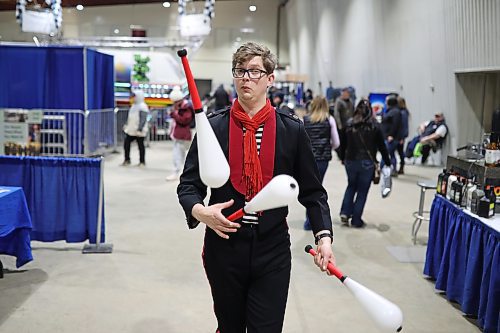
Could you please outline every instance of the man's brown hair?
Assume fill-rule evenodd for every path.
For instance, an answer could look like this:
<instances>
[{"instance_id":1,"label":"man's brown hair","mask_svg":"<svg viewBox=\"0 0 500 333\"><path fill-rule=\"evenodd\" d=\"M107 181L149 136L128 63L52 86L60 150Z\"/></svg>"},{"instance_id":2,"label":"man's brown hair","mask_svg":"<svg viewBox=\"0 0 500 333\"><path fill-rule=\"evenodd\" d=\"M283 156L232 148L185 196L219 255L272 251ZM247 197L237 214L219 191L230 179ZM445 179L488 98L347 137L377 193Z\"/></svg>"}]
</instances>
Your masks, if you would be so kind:
<instances>
[{"instance_id":1,"label":"man's brown hair","mask_svg":"<svg viewBox=\"0 0 500 333\"><path fill-rule=\"evenodd\" d=\"M263 64L267 74L271 74L274 70L277 62L276 57L266 46L252 42L247 42L239 47L233 55L232 62L232 67L234 68L240 65L245 63L254 57L259 56L262 58Z\"/></svg>"}]
</instances>

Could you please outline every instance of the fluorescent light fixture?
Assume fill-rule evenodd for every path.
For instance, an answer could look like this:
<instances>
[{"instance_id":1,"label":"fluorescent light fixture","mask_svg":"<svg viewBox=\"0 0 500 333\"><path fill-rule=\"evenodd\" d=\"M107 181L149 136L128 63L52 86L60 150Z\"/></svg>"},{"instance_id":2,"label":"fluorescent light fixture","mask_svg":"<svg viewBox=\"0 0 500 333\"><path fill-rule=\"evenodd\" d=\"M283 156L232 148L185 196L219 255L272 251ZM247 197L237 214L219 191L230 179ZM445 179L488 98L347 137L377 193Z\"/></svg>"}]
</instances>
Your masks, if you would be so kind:
<instances>
[{"instance_id":1,"label":"fluorescent light fixture","mask_svg":"<svg viewBox=\"0 0 500 333\"><path fill-rule=\"evenodd\" d=\"M251 28L242 28L239 30L243 33L254 33L255 31L255 29Z\"/></svg>"},{"instance_id":2,"label":"fluorescent light fixture","mask_svg":"<svg viewBox=\"0 0 500 333\"><path fill-rule=\"evenodd\" d=\"M114 33L117 34L119 34L120 30L116 28L115 30L114 28Z\"/></svg>"},{"instance_id":3,"label":"fluorescent light fixture","mask_svg":"<svg viewBox=\"0 0 500 333\"><path fill-rule=\"evenodd\" d=\"M257 8L255 5L250 5L249 7L249 11L254 12L258 9Z\"/></svg>"},{"instance_id":4,"label":"fluorescent light fixture","mask_svg":"<svg viewBox=\"0 0 500 333\"><path fill-rule=\"evenodd\" d=\"M166 1L162 3L163 7L168 8L170 8L171 5L170 2Z\"/></svg>"},{"instance_id":5,"label":"fluorescent light fixture","mask_svg":"<svg viewBox=\"0 0 500 333\"><path fill-rule=\"evenodd\" d=\"M80 4L79 3L76 7L77 10L82 11L84 8L84 6Z\"/></svg>"}]
</instances>

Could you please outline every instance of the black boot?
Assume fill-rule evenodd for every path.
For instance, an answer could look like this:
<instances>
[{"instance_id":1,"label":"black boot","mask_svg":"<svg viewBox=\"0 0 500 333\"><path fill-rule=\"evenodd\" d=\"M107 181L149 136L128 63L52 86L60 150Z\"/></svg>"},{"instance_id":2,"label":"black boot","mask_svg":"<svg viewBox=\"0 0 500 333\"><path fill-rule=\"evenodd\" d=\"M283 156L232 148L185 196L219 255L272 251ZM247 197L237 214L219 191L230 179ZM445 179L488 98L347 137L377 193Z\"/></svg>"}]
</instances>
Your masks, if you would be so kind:
<instances>
[{"instance_id":1,"label":"black boot","mask_svg":"<svg viewBox=\"0 0 500 333\"><path fill-rule=\"evenodd\" d=\"M398 171L399 176L400 175L403 175L404 173L404 165L401 165Z\"/></svg>"}]
</instances>

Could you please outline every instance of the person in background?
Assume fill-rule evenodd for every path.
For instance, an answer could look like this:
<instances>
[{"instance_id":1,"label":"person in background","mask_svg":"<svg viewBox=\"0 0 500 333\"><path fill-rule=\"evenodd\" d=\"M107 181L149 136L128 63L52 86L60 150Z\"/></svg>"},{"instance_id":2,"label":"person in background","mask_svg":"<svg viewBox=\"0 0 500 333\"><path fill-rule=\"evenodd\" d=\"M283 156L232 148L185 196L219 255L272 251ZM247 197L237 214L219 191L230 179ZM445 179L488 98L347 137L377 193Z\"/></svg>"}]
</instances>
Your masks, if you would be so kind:
<instances>
[{"instance_id":1,"label":"person in background","mask_svg":"<svg viewBox=\"0 0 500 333\"><path fill-rule=\"evenodd\" d=\"M337 127L341 130L347 127L348 119L352 118L354 109L350 94L348 88L344 88L342 91L340 96L336 99L335 106L335 118Z\"/></svg>"},{"instance_id":2,"label":"person in background","mask_svg":"<svg viewBox=\"0 0 500 333\"><path fill-rule=\"evenodd\" d=\"M329 113L329 108L327 99L322 96L315 96L312 101L310 107L311 111L310 114L305 116L303 120L305 129L310 139L316 164L318 168L320 177L320 182L322 183L330 161L332 158L332 149L336 149L340 146L340 142L336 124L334 119ZM304 223L304 230L311 230L311 225L308 217L306 215L306 220Z\"/></svg>"},{"instance_id":3,"label":"person in background","mask_svg":"<svg viewBox=\"0 0 500 333\"><path fill-rule=\"evenodd\" d=\"M170 175L166 177L166 181L173 181L178 180L184 165L186 154L191 143L192 135L190 125L194 117L194 111L192 105L184 98L174 97L174 103L170 115L173 120L171 125L172 127L170 136L173 141L173 158L174 172Z\"/></svg>"},{"instance_id":4,"label":"person in background","mask_svg":"<svg viewBox=\"0 0 500 333\"><path fill-rule=\"evenodd\" d=\"M203 249L203 265L211 288L214 310L218 325L217 332L226 333L262 332L277 333L282 331L291 273L291 245L287 221L288 207L283 207L264 211L258 214L247 213L244 217L233 222L225 218L242 207L250 200L276 175L287 174L295 178L299 186L298 201L307 208L317 247L316 264L325 272L328 262L335 263L332 247L333 236L332 225L326 191L321 184L311 145L302 123L296 116L275 109L266 97L267 89L273 85L277 60L267 47L253 42L247 42L239 47L233 55L232 64L233 81L238 95L231 108L215 112L209 120L229 162L230 178L222 187L210 189L210 198L208 204L203 203L208 191L200 178L197 138L192 143L177 190L179 201L184 210L189 228L195 228L201 223L206 225Z\"/></svg>"},{"instance_id":5,"label":"person in background","mask_svg":"<svg viewBox=\"0 0 500 333\"><path fill-rule=\"evenodd\" d=\"M400 166L398 172L400 175L404 174L405 156L404 147L405 141L409 134L409 112L407 108L405 99L399 96L398 95L397 99L401 117L401 122L400 131L398 135L399 139L397 150L398 154L400 158Z\"/></svg>"},{"instance_id":6,"label":"person in background","mask_svg":"<svg viewBox=\"0 0 500 333\"><path fill-rule=\"evenodd\" d=\"M357 105L352 119L343 133L345 145L341 145L342 154L348 180L348 184L344 194L340 212L340 216L341 222L348 226L350 221L352 227L357 228L363 228L366 224L362 218L363 211L374 174L377 151L381 153L383 161L390 166L390 160L382 132L374 120L369 100L363 99Z\"/></svg>"},{"instance_id":7,"label":"person in background","mask_svg":"<svg viewBox=\"0 0 500 333\"><path fill-rule=\"evenodd\" d=\"M226 107L231 105L231 104L228 92L227 92L224 87L221 83L215 91L213 97L215 99L214 108L215 106L215 111L226 108Z\"/></svg>"},{"instance_id":8,"label":"person in background","mask_svg":"<svg viewBox=\"0 0 500 333\"><path fill-rule=\"evenodd\" d=\"M396 153L399 142L400 129L402 125L401 122L401 113L398 107L398 101L396 95L389 95L386 99L387 111L383 114L382 119L382 129L391 160L392 170L392 176L397 177L397 166ZM382 161L382 166L384 165L385 161Z\"/></svg>"},{"instance_id":9,"label":"person in background","mask_svg":"<svg viewBox=\"0 0 500 333\"><path fill-rule=\"evenodd\" d=\"M422 145L422 156L421 163L423 164L426 162L432 148L434 152L441 148L443 144L448 133L448 129L445 120L444 114L440 112L441 113L436 113L433 120L422 123L419 127L420 139L419 141Z\"/></svg>"},{"instance_id":10,"label":"person in background","mask_svg":"<svg viewBox=\"0 0 500 333\"><path fill-rule=\"evenodd\" d=\"M144 91L136 90L132 92L132 97L134 97L134 101L128 113L127 121L123 128L126 135L124 143L124 151L125 155L124 162L120 165L124 166L128 166L131 164L130 155L130 146L132 141L137 141L139 152L139 167L145 167L145 151L144 140L147 134L148 130L147 118L150 110L144 101Z\"/></svg>"},{"instance_id":11,"label":"person in background","mask_svg":"<svg viewBox=\"0 0 500 333\"><path fill-rule=\"evenodd\" d=\"M276 107L276 109L284 112L288 112L293 114L295 112L290 108L288 106L284 100L284 96L285 96L283 92L279 90L276 90L272 97L272 102L271 104Z\"/></svg>"}]
</instances>

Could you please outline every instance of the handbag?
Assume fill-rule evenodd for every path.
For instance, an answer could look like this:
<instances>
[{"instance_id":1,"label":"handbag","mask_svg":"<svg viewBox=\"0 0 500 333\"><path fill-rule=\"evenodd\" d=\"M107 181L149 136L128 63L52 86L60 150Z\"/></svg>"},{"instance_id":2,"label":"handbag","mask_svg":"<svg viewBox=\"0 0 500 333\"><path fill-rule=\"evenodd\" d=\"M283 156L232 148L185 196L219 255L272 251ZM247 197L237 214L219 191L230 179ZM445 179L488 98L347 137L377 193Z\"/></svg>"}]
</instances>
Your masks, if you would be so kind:
<instances>
[{"instance_id":1,"label":"handbag","mask_svg":"<svg viewBox=\"0 0 500 333\"><path fill-rule=\"evenodd\" d=\"M373 184L378 184L380 183L381 175L381 171L379 163L373 158L371 153L369 149L367 147L364 141L364 140L359 132L357 132L360 139L369 156L372 161L374 165L374 170L373 179L372 177Z\"/></svg>"}]
</instances>

